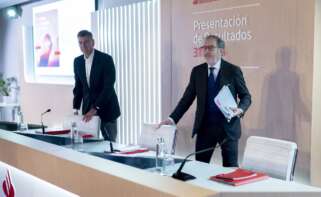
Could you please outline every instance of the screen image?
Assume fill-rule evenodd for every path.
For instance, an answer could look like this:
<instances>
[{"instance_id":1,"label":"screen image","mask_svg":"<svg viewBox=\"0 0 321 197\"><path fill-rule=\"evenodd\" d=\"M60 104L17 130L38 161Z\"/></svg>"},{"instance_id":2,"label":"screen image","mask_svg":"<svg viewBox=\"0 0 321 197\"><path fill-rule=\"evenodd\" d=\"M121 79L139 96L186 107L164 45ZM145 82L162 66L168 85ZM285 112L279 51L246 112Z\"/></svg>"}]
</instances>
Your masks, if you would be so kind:
<instances>
[{"instance_id":1,"label":"screen image","mask_svg":"<svg viewBox=\"0 0 321 197\"><path fill-rule=\"evenodd\" d=\"M60 55L59 46L58 27L57 14L57 10L52 10L41 13L37 13L35 16L35 26L37 27L34 32L35 48L35 62L37 67L59 67L59 59Z\"/></svg>"},{"instance_id":2,"label":"screen image","mask_svg":"<svg viewBox=\"0 0 321 197\"><path fill-rule=\"evenodd\" d=\"M32 8L33 24L32 32L33 38L33 64L34 78L43 80L48 76L52 82L52 77L73 78L73 59L81 54L77 40L77 33L81 30L85 29L91 31L91 14L95 9L95 3L91 0L82 0L80 4L78 0L63 0L52 3L36 6Z\"/></svg>"}]
</instances>

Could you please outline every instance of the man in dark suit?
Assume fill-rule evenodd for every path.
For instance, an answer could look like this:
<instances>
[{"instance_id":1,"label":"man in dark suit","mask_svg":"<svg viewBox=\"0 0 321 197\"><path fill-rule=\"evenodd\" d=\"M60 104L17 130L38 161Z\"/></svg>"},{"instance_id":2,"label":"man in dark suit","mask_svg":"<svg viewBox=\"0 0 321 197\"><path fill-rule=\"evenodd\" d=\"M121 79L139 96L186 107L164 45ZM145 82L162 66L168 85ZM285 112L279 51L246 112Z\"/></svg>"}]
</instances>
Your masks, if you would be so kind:
<instances>
[{"instance_id":1,"label":"man in dark suit","mask_svg":"<svg viewBox=\"0 0 321 197\"><path fill-rule=\"evenodd\" d=\"M222 59L224 53L225 43L218 36L210 35L205 38L205 42L203 47L206 63L201 64L193 68L188 85L183 96L176 107L167 120L162 121L159 125L168 124L166 125L176 124L190 107L196 96L197 104L192 138L197 133L196 146L196 151L216 146L218 142L221 143L223 166L230 167L234 167L238 166L238 141L241 135L240 117L242 117L251 104L251 96L247 88L240 68ZM223 86L227 84L235 100L239 99L237 108L232 108L235 116L228 122L214 102L215 97ZM195 155L197 160L209 163L214 150Z\"/></svg>"},{"instance_id":2,"label":"man in dark suit","mask_svg":"<svg viewBox=\"0 0 321 197\"><path fill-rule=\"evenodd\" d=\"M77 36L80 49L83 53L83 55L79 56L74 59L75 86L73 90L74 97L73 102L73 108L76 110L74 114L78 114L82 101L82 112L84 115L83 120L86 122L90 121L94 115L98 115L101 120L101 131L105 140L115 141L117 134L117 127L116 120L120 115L120 109L116 93L114 89L115 78L115 66L112 57L109 55L94 49L94 42L92 33L86 30L81 30Z\"/></svg>"}]
</instances>

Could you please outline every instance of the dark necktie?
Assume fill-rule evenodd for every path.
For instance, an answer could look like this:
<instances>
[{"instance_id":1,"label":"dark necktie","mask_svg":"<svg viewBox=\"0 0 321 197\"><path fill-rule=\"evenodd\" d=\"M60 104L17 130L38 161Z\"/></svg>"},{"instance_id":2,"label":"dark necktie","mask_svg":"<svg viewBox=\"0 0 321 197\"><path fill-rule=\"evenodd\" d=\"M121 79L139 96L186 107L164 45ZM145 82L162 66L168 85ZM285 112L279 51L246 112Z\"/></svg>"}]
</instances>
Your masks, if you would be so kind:
<instances>
[{"instance_id":1,"label":"dark necktie","mask_svg":"<svg viewBox=\"0 0 321 197\"><path fill-rule=\"evenodd\" d=\"M215 68L213 67L208 68L210 69L210 73L208 79L208 100L209 108L213 109L215 107L214 98L215 97L217 92L214 90L216 90L215 81L214 70Z\"/></svg>"},{"instance_id":2,"label":"dark necktie","mask_svg":"<svg viewBox=\"0 0 321 197\"><path fill-rule=\"evenodd\" d=\"M215 79L214 72L215 67L210 67L209 70L210 68L209 80L208 78L209 82L209 83L214 84L215 83Z\"/></svg>"}]
</instances>

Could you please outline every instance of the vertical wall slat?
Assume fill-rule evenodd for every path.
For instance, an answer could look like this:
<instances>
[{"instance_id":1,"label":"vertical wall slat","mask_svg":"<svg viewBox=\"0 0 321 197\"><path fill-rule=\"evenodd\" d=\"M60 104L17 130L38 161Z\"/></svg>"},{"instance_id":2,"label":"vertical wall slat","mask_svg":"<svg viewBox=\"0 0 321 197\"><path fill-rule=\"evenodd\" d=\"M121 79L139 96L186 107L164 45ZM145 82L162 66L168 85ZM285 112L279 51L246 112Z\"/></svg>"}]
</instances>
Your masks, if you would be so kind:
<instances>
[{"instance_id":1,"label":"vertical wall slat","mask_svg":"<svg viewBox=\"0 0 321 197\"><path fill-rule=\"evenodd\" d=\"M160 121L161 113L161 95L160 40L160 23L159 8L160 0L147 0L142 2L97 11L94 16L97 24L97 35L95 35L97 48L113 56L116 68L116 83L115 87L118 96L122 114L118 121L118 142L126 144L137 143L137 137L139 136L143 122L152 122L156 123Z\"/></svg>"}]
</instances>

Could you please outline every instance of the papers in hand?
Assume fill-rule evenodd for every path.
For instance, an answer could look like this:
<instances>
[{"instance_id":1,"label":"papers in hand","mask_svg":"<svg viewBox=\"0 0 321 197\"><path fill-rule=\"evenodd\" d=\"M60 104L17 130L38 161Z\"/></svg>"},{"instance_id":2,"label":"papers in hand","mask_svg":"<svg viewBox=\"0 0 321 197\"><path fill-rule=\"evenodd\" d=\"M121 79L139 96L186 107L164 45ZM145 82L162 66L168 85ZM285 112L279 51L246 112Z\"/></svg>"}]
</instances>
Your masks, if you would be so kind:
<instances>
[{"instance_id":1,"label":"papers in hand","mask_svg":"<svg viewBox=\"0 0 321 197\"><path fill-rule=\"evenodd\" d=\"M217 95L214 99L214 101L217 106L223 114L224 116L228 121L232 119L235 115L235 114L231 108L237 108L237 104L230 90L227 85L224 85Z\"/></svg>"}]
</instances>

